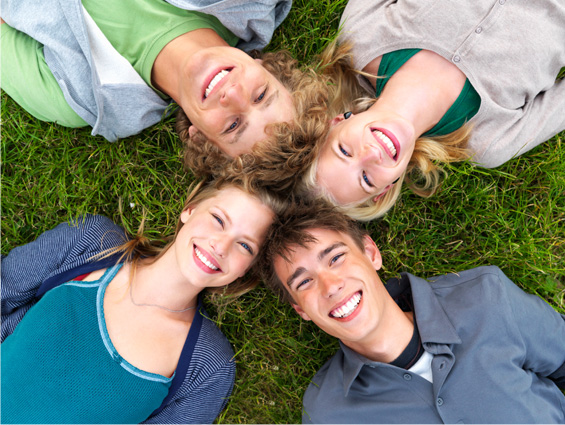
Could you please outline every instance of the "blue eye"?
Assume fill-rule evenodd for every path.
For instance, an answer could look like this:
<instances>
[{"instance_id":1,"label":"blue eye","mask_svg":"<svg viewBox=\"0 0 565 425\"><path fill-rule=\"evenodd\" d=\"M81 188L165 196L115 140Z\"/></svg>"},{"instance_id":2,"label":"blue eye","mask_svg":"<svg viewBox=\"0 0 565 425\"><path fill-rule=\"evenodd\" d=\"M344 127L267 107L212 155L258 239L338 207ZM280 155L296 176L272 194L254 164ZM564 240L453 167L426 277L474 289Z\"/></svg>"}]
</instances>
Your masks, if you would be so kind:
<instances>
[{"instance_id":1,"label":"blue eye","mask_svg":"<svg viewBox=\"0 0 565 425\"><path fill-rule=\"evenodd\" d=\"M331 258L330 263L331 264L333 264L340 258L345 254L343 253L341 253Z\"/></svg>"},{"instance_id":2,"label":"blue eye","mask_svg":"<svg viewBox=\"0 0 565 425\"><path fill-rule=\"evenodd\" d=\"M237 127L239 123L239 118L238 118L230 125L226 132L228 133L232 131L237 128Z\"/></svg>"},{"instance_id":3,"label":"blue eye","mask_svg":"<svg viewBox=\"0 0 565 425\"><path fill-rule=\"evenodd\" d=\"M239 244L245 249L252 255L254 254L254 252L252 248L246 243L243 242Z\"/></svg>"},{"instance_id":4,"label":"blue eye","mask_svg":"<svg viewBox=\"0 0 565 425\"><path fill-rule=\"evenodd\" d=\"M342 154L347 157L351 157L351 155L340 145L339 144L339 148Z\"/></svg>"},{"instance_id":5,"label":"blue eye","mask_svg":"<svg viewBox=\"0 0 565 425\"><path fill-rule=\"evenodd\" d=\"M257 103L261 102L265 96L267 92L267 88L268 89L267 87L259 96L255 101Z\"/></svg>"},{"instance_id":6,"label":"blue eye","mask_svg":"<svg viewBox=\"0 0 565 425\"><path fill-rule=\"evenodd\" d=\"M224 227L224 223L222 219L217 215L216 214L212 214L212 215L216 221L220 224L223 229Z\"/></svg>"},{"instance_id":7,"label":"blue eye","mask_svg":"<svg viewBox=\"0 0 565 425\"><path fill-rule=\"evenodd\" d=\"M370 187L374 187L372 183L369 180L365 172L363 171L362 175L363 179L368 186Z\"/></svg>"},{"instance_id":8,"label":"blue eye","mask_svg":"<svg viewBox=\"0 0 565 425\"><path fill-rule=\"evenodd\" d=\"M307 278L309 279L305 279L299 283L298 284L296 287L296 291L297 290L302 286L308 283L311 279Z\"/></svg>"}]
</instances>

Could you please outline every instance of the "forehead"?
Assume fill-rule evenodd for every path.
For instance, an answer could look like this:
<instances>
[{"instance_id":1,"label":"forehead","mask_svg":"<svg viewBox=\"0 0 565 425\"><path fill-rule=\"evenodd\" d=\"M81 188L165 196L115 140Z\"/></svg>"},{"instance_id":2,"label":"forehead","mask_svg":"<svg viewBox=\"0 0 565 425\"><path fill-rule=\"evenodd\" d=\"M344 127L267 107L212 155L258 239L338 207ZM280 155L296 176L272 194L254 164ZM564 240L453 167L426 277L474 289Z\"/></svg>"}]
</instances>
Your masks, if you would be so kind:
<instances>
[{"instance_id":1,"label":"forehead","mask_svg":"<svg viewBox=\"0 0 565 425\"><path fill-rule=\"evenodd\" d=\"M357 246L349 235L329 229L310 229L305 231L316 239L308 243L304 246L293 245L289 246L289 252L287 256L288 261L279 255L275 257L274 264L277 275L281 278L283 274L290 273L299 266L307 267L319 259L320 254L326 249L336 244L341 244L352 248Z\"/></svg>"}]
</instances>

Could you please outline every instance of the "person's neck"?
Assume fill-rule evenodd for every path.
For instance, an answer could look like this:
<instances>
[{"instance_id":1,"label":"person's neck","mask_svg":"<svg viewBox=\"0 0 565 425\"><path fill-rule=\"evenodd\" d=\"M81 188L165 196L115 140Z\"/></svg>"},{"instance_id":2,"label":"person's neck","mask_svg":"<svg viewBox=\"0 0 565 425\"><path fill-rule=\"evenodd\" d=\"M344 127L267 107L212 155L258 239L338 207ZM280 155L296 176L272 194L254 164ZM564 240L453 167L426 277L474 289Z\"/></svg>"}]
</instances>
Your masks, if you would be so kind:
<instances>
[{"instance_id":1,"label":"person's neck","mask_svg":"<svg viewBox=\"0 0 565 425\"><path fill-rule=\"evenodd\" d=\"M403 312L393 300L392 303L382 315L382 321L379 325L379 330L369 339L357 344L353 343L346 343L347 346L358 353L371 360L386 363L390 363L401 355L408 345L413 335L414 329L414 321L412 312Z\"/></svg>"},{"instance_id":2,"label":"person's neck","mask_svg":"<svg viewBox=\"0 0 565 425\"><path fill-rule=\"evenodd\" d=\"M191 31L180 36L174 39L165 46L158 55L153 65L152 70L151 78L153 86L169 96L177 102L179 101L180 77L192 55L202 49L228 45L214 30L205 28Z\"/></svg>"},{"instance_id":3,"label":"person's neck","mask_svg":"<svg viewBox=\"0 0 565 425\"><path fill-rule=\"evenodd\" d=\"M388 81L376 103L383 107L394 111L413 123L417 137L434 127L442 118L458 97L466 81L465 75L455 66L433 52L423 50L406 62Z\"/></svg>"},{"instance_id":4,"label":"person's neck","mask_svg":"<svg viewBox=\"0 0 565 425\"><path fill-rule=\"evenodd\" d=\"M174 251L171 247L163 256L153 262L146 260L140 260L136 268L133 281L129 284L133 285L133 295L137 304L155 304L170 310L181 310L191 307L196 306L198 294L201 292L202 288L198 288L191 285L178 269L174 256Z\"/></svg>"}]
</instances>

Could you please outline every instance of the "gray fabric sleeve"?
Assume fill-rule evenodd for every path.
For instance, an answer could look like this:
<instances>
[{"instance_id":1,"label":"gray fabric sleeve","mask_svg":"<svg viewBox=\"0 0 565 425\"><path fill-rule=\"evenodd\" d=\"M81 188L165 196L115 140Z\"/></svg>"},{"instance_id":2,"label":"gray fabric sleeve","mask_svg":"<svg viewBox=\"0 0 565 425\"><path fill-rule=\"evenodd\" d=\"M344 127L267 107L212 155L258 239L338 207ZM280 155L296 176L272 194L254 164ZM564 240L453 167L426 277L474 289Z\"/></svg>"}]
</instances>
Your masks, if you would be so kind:
<instances>
[{"instance_id":1,"label":"gray fabric sleeve","mask_svg":"<svg viewBox=\"0 0 565 425\"><path fill-rule=\"evenodd\" d=\"M107 217L87 215L69 223L62 223L53 229L42 234L34 241L13 249L1 262L1 290L2 294L1 305L2 314L1 337L2 341L11 334L25 314L36 302L35 296L38 289L45 280L53 276L84 264L94 255L102 250L119 245L125 241L123 229L115 224Z\"/></svg>"}]
</instances>

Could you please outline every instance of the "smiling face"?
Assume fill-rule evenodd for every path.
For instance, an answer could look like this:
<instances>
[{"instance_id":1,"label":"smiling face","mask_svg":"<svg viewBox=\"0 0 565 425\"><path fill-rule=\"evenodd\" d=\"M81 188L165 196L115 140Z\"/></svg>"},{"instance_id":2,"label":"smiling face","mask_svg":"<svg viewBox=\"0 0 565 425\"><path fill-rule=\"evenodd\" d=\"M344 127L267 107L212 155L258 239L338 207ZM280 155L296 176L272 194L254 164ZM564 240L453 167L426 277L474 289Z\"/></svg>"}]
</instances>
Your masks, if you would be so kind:
<instances>
[{"instance_id":1,"label":"smiling face","mask_svg":"<svg viewBox=\"0 0 565 425\"><path fill-rule=\"evenodd\" d=\"M372 108L364 112L352 116L348 119L344 119L342 114L331 121L332 127L318 159L316 174L317 182L330 193L333 199L340 205L363 202L369 199L376 200L390 189L394 183L405 171L414 150L415 140L415 132L412 123L393 113Z\"/></svg>"},{"instance_id":2,"label":"smiling face","mask_svg":"<svg viewBox=\"0 0 565 425\"><path fill-rule=\"evenodd\" d=\"M379 250L369 236L365 236L363 250L346 234L324 229L313 229L308 232L317 240L304 247L295 247L287 262L281 257L275 257L274 268L277 276L288 290L294 301L293 305L297 312L306 320L311 320L324 331L340 340L358 352L364 352L360 347L371 342L379 332L379 328L392 300L380 280L375 270L380 269L382 263Z\"/></svg>"},{"instance_id":3,"label":"smiling face","mask_svg":"<svg viewBox=\"0 0 565 425\"><path fill-rule=\"evenodd\" d=\"M291 95L281 82L266 70L261 64L260 60L255 60L241 50L230 47L211 47L200 51L190 57L187 61L180 79L180 105L192 123L189 132L191 136L198 131L202 132L207 138L215 143L223 152L232 157L250 152L256 143L265 139L265 127L269 124L279 122L289 122L293 119L294 111Z\"/></svg>"},{"instance_id":4,"label":"smiling face","mask_svg":"<svg viewBox=\"0 0 565 425\"><path fill-rule=\"evenodd\" d=\"M228 187L218 191L216 195L184 210L181 215L182 226L173 245L176 261L180 271L192 285L203 288L224 286L243 276L253 263L264 240L266 233L274 218L273 212L258 199L236 188Z\"/></svg>"}]
</instances>

